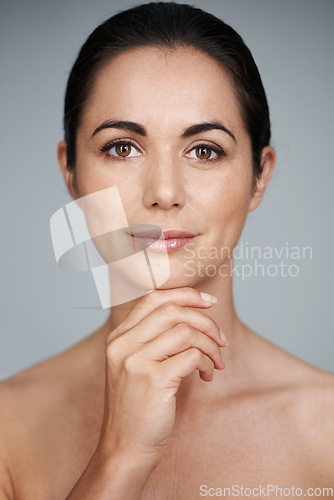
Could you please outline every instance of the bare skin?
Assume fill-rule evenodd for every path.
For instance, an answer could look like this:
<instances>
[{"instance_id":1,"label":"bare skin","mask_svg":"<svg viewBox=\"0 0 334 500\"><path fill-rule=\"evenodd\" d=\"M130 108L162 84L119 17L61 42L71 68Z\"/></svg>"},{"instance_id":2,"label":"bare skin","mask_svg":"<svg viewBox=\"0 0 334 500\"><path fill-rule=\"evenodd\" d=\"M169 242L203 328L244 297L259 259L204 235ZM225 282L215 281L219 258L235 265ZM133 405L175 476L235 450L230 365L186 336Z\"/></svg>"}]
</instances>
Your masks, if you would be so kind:
<instances>
[{"instance_id":1,"label":"bare skin","mask_svg":"<svg viewBox=\"0 0 334 500\"><path fill-rule=\"evenodd\" d=\"M163 288L130 303L114 307L105 325L68 351L23 372L0 384L0 500L119 498L112 488L88 493L88 485L110 484L122 477L128 478L130 491L123 498L154 499L200 499L200 485L230 488L233 484L256 488L261 484L306 488L333 487L334 467L334 376L313 367L280 349L251 331L238 317L234 307L231 276L185 276L183 252L170 254L171 274ZM60 165L70 192L74 199L117 184L130 223L144 222L191 231L196 234L195 248L234 247L239 239L248 212L259 206L276 162L273 149L267 146L262 153L263 173L253 193L251 149L231 83L226 73L207 57L189 49L180 49L169 54L147 47L118 56L101 71L78 132L76 178L66 170L66 143L60 143L58 151ZM92 137L92 133L103 121L114 118L142 123L147 131L146 138L125 130L104 129ZM107 142L130 137L134 144L131 159L118 159L99 151ZM180 139L183 130L191 125L214 120L223 122L237 139L214 129L186 139ZM195 147L204 142L224 148L227 155L210 163L194 156ZM213 259L202 250L200 262L217 266L230 263L225 257ZM199 292L212 293L218 300L216 304L203 303ZM227 348L219 333L222 329L229 341ZM211 200L223 200L220 210ZM130 489L137 477L138 489ZM121 485L119 491L129 491Z\"/></svg>"},{"instance_id":2,"label":"bare skin","mask_svg":"<svg viewBox=\"0 0 334 500\"><path fill-rule=\"evenodd\" d=\"M164 457L150 475L140 498L146 499L161 498L199 498L199 485L205 484L211 487L225 487L237 484L253 487L263 484L277 484L282 487L331 487L333 482L333 435L334 387L333 376L307 365L262 339L240 322L240 332L244 337L245 350L249 353L237 375L229 372L230 345L223 351L227 367L221 372L216 370L213 381L207 384L199 378L197 373L190 377L194 393L189 395L182 385L178 393L176 419ZM15 495L7 480L8 498L41 500L47 498L56 500L65 498L79 478L95 450L98 443L103 412L104 373L97 361L103 348L103 329L65 353L23 372L1 385L1 408L7 409L1 415L1 430L7 456L6 464L10 469L15 487ZM212 393L206 394L206 385Z\"/></svg>"}]
</instances>

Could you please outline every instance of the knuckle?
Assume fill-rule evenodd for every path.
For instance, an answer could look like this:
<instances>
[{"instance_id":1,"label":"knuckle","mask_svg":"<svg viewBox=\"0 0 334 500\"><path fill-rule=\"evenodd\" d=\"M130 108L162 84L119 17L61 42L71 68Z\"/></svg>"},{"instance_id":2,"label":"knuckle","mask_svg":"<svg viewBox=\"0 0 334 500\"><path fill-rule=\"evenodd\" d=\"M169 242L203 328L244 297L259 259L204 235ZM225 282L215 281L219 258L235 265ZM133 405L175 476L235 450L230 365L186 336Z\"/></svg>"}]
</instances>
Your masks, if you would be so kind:
<instances>
[{"instance_id":1,"label":"knuckle","mask_svg":"<svg viewBox=\"0 0 334 500\"><path fill-rule=\"evenodd\" d=\"M161 313L161 314L165 315L163 316L171 317L175 316L179 309L177 305L171 302L168 302L164 304L159 308Z\"/></svg>"},{"instance_id":2,"label":"knuckle","mask_svg":"<svg viewBox=\"0 0 334 500\"><path fill-rule=\"evenodd\" d=\"M136 353L132 353L125 358L122 363L122 367L124 372L126 376L130 377L138 383L143 383L147 386L151 386L154 381L154 376L153 371L148 363L143 363Z\"/></svg>"},{"instance_id":3,"label":"knuckle","mask_svg":"<svg viewBox=\"0 0 334 500\"><path fill-rule=\"evenodd\" d=\"M189 355L191 359L195 362L199 362L202 356L202 353L196 348L191 348L187 351L189 351Z\"/></svg>"},{"instance_id":4,"label":"knuckle","mask_svg":"<svg viewBox=\"0 0 334 500\"><path fill-rule=\"evenodd\" d=\"M117 339L115 339L107 345L106 346L105 354L106 358L106 362L109 370L114 373L118 373L121 365L123 355L123 350L121 346L121 342Z\"/></svg>"},{"instance_id":5,"label":"knuckle","mask_svg":"<svg viewBox=\"0 0 334 500\"><path fill-rule=\"evenodd\" d=\"M123 359L122 364L123 369L126 373L130 374L131 373L136 373L138 369L137 367L137 363L136 356L133 354L131 354L129 355Z\"/></svg>"},{"instance_id":6,"label":"knuckle","mask_svg":"<svg viewBox=\"0 0 334 500\"><path fill-rule=\"evenodd\" d=\"M179 323L176 327L177 330L180 335L186 340L191 340L193 337L193 332L191 327L186 323Z\"/></svg>"},{"instance_id":7,"label":"knuckle","mask_svg":"<svg viewBox=\"0 0 334 500\"><path fill-rule=\"evenodd\" d=\"M143 304L147 305L151 304L155 304L157 299L157 295L156 290L152 290L143 296L138 303L139 304L143 305Z\"/></svg>"},{"instance_id":8,"label":"knuckle","mask_svg":"<svg viewBox=\"0 0 334 500\"><path fill-rule=\"evenodd\" d=\"M119 338L114 339L111 341L106 340L106 354L108 359L112 359L116 357L119 357L121 353L122 344L121 337L117 337Z\"/></svg>"}]
</instances>

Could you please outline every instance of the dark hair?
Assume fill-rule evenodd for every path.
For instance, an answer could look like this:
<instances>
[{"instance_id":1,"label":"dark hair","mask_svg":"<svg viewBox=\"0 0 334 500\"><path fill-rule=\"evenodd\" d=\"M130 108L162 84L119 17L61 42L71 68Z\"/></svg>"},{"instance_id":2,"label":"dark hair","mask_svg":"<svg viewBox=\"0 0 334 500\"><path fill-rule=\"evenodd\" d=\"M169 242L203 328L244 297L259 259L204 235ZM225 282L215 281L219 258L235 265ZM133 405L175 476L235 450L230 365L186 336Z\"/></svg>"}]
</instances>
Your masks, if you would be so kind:
<instances>
[{"instance_id":1,"label":"dark hair","mask_svg":"<svg viewBox=\"0 0 334 500\"><path fill-rule=\"evenodd\" d=\"M66 90L64 120L65 140L67 144L67 167L70 171L75 167L76 157L76 136L86 101L93 90L95 79L100 69L115 56L129 49L146 46L152 46L164 49L172 49L184 46L188 46L203 52L220 64L232 78L245 126L251 140L253 164L253 188L262 171L260 162L261 150L270 142L270 121L267 100L259 72L250 51L235 30L218 18L197 8L184 4L177 4L173 2L153 2L120 12L108 19L94 30L83 45L76 60L69 77Z\"/></svg>"}]
</instances>

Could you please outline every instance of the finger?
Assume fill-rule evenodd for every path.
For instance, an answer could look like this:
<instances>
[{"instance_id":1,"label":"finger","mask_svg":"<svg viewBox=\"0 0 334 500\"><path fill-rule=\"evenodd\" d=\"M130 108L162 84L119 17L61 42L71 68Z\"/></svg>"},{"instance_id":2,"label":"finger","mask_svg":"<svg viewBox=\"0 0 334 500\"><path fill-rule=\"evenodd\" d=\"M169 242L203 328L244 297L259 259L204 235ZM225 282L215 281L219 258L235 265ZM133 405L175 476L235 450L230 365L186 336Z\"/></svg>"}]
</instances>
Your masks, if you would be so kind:
<instances>
[{"instance_id":1,"label":"finger","mask_svg":"<svg viewBox=\"0 0 334 500\"><path fill-rule=\"evenodd\" d=\"M171 384L171 388L174 388L176 392L183 378L191 374L196 369L198 370L201 378L205 381L213 381L214 365L211 359L196 348L190 348L170 358L161 363L161 375L164 380L169 380Z\"/></svg>"},{"instance_id":2,"label":"finger","mask_svg":"<svg viewBox=\"0 0 334 500\"><path fill-rule=\"evenodd\" d=\"M212 360L216 369L223 369L225 365L223 361L220 349L214 341L204 334L185 323L182 323L177 325L173 328L161 334L156 338L150 342L146 343L138 352L138 356L143 360L144 364L146 360L163 361L170 357L178 354L192 347L194 347L198 349Z\"/></svg>"},{"instance_id":3,"label":"finger","mask_svg":"<svg viewBox=\"0 0 334 500\"><path fill-rule=\"evenodd\" d=\"M178 288L166 290L154 290L148 293L140 299L140 300L133 308L122 324L123 328L127 330L138 324L141 320L164 303L169 302L173 302L183 307L191 307L207 309L213 306L217 301L216 297L209 294L202 293L196 289L189 287L185 287L181 288Z\"/></svg>"},{"instance_id":4,"label":"finger","mask_svg":"<svg viewBox=\"0 0 334 500\"><path fill-rule=\"evenodd\" d=\"M220 330L218 326L212 318L201 311L180 306L174 303L168 303L161 306L146 317L128 332L129 336L134 339L136 343L144 343L149 342L165 331L169 330L178 324L184 323L195 329L204 333L219 345L224 346L225 344L220 335Z\"/></svg>"}]
</instances>

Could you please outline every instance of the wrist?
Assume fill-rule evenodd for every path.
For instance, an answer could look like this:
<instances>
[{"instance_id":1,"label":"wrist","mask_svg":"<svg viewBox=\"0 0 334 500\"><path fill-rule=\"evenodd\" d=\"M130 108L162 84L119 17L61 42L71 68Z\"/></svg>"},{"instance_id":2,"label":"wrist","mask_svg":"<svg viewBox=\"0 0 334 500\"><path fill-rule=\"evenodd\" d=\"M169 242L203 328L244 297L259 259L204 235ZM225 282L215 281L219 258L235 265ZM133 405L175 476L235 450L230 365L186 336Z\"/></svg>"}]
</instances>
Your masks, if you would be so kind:
<instances>
[{"instance_id":1,"label":"wrist","mask_svg":"<svg viewBox=\"0 0 334 500\"><path fill-rule=\"evenodd\" d=\"M127 454L114 451L107 454L98 446L87 467L78 482L72 490L67 498L69 500L98 500L117 500L125 498L128 500L139 500L145 485L152 470L152 466L145 462L141 462L138 458L131 457Z\"/></svg>"},{"instance_id":2,"label":"wrist","mask_svg":"<svg viewBox=\"0 0 334 500\"><path fill-rule=\"evenodd\" d=\"M147 454L148 455L132 453L130 449L129 451L121 450L106 450L103 446L98 446L92 458L95 463L99 464L99 468L105 472L105 474L109 476L114 473L123 474L128 477L135 476L138 480L141 476L145 481L156 466L158 461Z\"/></svg>"}]
</instances>

